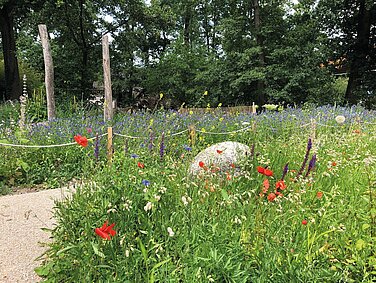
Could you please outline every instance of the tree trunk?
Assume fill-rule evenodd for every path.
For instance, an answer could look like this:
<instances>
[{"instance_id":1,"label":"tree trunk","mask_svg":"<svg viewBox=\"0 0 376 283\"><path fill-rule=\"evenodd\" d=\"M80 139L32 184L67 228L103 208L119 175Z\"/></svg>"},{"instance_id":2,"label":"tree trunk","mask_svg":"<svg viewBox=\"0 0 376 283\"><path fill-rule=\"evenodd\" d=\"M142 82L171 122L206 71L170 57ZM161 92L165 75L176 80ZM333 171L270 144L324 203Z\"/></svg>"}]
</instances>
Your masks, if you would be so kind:
<instances>
[{"instance_id":1,"label":"tree trunk","mask_svg":"<svg viewBox=\"0 0 376 283\"><path fill-rule=\"evenodd\" d=\"M43 49L44 62L45 66L45 80L47 100L47 112L49 121L55 118L56 114L55 108L54 87L54 72L53 63L50 46L48 38L47 27L41 24L42 25L38 25L39 33Z\"/></svg>"},{"instance_id":2,"label":"tree trunk","mask_svg":"<svg viewBox=\"0 0 376 283\"><path fill-rule=\"evenodd\" d=\"M261 33L261 24L260 11L259 0L254 0L254 21L256 33L256 41L257 45L260 49L259 56L259 64L262 69L265 65L265 55L263 49L263 39ZM265 84L264 79L259 79L257 82L257 102L260 106L265 104L266 100L265 93Z\"/></svg>"},{"instance_id":3,"label":"tree trunk","mask_svg":"<svg viewBox=\"0 0 376 283\"><path fill-rule=\"evenodd\" d=\"M18 62L16 54L16 46L14 28L13 16L11 15L13 3L10 2L6 4L5 3L2 9L0 9L0 24L2 43L4 60L5 80L5 85L6 89L5 98L10 100L19 99L22 93L22 87L19 75Z\"/></svg>"},{"instance_id":4,"label":"tree trunk","mask_svg":"<svg viewBox=\"0 0 376 283\"><path fill-rule=\"evenodd\" d=\"M352 58L350 55L350 70L348 83L345 95L345 98L348 103L352 105L359 102L359 96L356 91L361 85L364 72L366 69L367 61L367 57L370 52L369 44L371 24L371 10L368 10L366 4L366 0L359 0L359 11L357 21L357 37L352 52Z\"/></svg>"}]
</instances>

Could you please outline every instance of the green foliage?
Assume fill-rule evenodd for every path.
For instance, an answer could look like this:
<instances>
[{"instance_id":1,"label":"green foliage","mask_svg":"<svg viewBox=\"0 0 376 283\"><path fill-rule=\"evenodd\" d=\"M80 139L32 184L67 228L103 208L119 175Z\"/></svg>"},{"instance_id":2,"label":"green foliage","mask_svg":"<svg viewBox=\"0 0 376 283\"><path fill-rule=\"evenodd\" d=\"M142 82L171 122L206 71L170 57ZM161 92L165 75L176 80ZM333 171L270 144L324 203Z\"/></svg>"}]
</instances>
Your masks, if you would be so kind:
<instances>
[{"instance_id":1,"label":"green foliage","mask_svg":"<svg viewBox=\"0 0 376 283\"><path fill-rule=\"evenodd\" d=\"M35 271L49 282L218 282L290 282L297 278L311 282L366 282L375 275L374 240L371 223L375 221L373 194L375 176L373 170L375 145L371 142L375 120L373 114L357 109L323 108L313 110L290 109L254 116L242 114L232 115L191 114L186 116L170 112L150 115L143 113L118 118L117 130L143 137L125 141L119 137L114 138L115 153L111 166L84 167L88 177L70 198L56 204L57 227L51 231L55 241L50 244L47 261ZM187 177L187 171L193 157L207 145L228 139L234 139L255 147L255 154L226 174L216 173L209 170L200 177ZM296 170L300 168L310 130L303 126L312 116L331 127L317 127L312 150L318 157L314 171L307 177L296 178ZM279 180L286 162L290 169L285 179L287 187L281 196L272 202L261 196L265 177L257 172L256 166L266 166L274 172L268 193L275 191L275 183ZM159 153L160 131L178 131L181 124L197 123L197 128L202 129L190 151L182 148L188 141L185 135L166 137L166 153L161 160ZM254 120L258 130L241 132L227 136L221 135L204 135L205 131L236 130L240 123ZM102 226L105 221L115 224L116 235L109 241L99 237L93 230ZM68 154L81 156L88 165L87 149L71 147ZM149 126L155 130L154 147L150 149L144 143L149 143ZM350 119L344 125L337 125L334 119L339 113ZM363 115L361 125L355 120L354 115ZM138 167L138 162L144 163L144 168ZM56 154L55 149L45 154ZM122 121L128 121L122 129Z\"/></svg>"}]
</instances>

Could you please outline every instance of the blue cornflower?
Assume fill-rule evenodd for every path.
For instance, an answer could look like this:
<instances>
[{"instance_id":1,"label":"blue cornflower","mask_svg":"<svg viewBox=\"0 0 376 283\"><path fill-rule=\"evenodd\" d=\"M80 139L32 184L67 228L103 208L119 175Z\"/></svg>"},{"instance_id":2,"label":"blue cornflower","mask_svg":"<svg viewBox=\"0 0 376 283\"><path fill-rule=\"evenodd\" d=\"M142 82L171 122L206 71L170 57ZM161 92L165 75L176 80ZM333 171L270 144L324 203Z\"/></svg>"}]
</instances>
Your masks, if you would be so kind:
<instances>
[{"instance_id":1,"label":"blue cornflower","mask_svg":"<svg viewBox=\"0 0 376 283\"><path fill-rule=\"evenodd\" d=\"M137 158L140 157L136 154L131 154L131 158Z\"/></svg>"},{"instance_id":2,"label":"blue cornflower","mask_svg":"<svg viewBox=\"0 0 376 283\"><path fill-rule=\"evenodd\" d=\"M150 181L144 179L143 181L142 179L142 184L146 186L149 186L150 185Z\"/></svg>"},{"instance_id":3,"label":"blue cornflower","mask_svg":"<svg viewBox=\"0 0 376 283\"><path fill-rule=\"evenodd\" d=\"M188 151L192 151L192 148L186 145L184 145L184 149Z\"/></svg>"}]
</instances>

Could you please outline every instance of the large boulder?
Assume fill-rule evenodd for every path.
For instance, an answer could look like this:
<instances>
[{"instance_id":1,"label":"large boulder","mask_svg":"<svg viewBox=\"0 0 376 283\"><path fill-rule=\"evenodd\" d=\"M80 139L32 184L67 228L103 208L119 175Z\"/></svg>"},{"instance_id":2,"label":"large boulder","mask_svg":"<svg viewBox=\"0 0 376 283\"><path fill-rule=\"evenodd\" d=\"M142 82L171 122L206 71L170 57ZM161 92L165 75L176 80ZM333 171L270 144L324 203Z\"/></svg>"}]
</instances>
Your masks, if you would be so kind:
<instances>
[{"instance_id":1,"label":"large boulder","mask_svg":"<svg viewBox=\"0 0 376 283\"><path fill-rule=\"evenodd\" d=\"M200 152L194 159L189 169L189 175L198 175L207 171L217 171L226 172L232 169L238 165L240 161L244 160L251 152L250 148L246 145L238 142L227 141L219 143L213 145Z\"/></svg>"}]
</instances>

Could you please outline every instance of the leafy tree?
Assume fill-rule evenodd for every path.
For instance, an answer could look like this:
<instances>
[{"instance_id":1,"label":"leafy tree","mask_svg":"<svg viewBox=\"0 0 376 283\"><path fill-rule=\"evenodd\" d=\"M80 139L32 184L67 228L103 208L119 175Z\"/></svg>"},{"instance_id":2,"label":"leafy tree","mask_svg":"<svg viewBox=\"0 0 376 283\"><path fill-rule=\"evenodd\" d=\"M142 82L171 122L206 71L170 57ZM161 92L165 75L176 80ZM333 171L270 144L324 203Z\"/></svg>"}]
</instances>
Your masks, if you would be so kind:
<instances>
[{"instance_id":1,"label":"leafy tree","mask_svg":"<svg viewBox=\"0 0 376 283\"><path fill-rule=\"evenodd\" d=\"M345 97L349 104L355 104L362 100L368 100L370 103L375 97L375 93L376 85L375 81L376 57L376 3L371 0L348 0L344 1L336 0L321 0L318 5L318 9L322 19L322 31L328 33L332 50L331 57L332 61L340 60L346 63L346 67L349 71L349 78Z\"/></svg>"}]
</instances>

